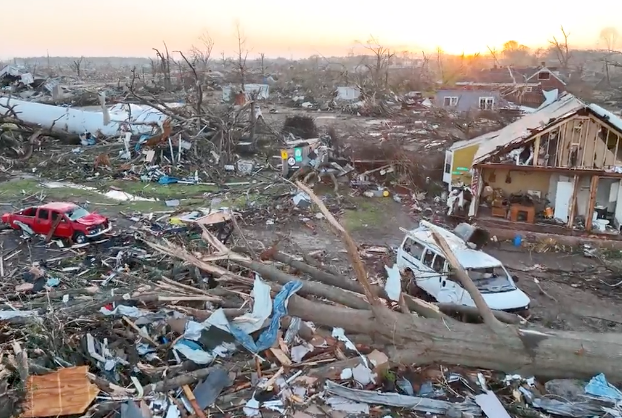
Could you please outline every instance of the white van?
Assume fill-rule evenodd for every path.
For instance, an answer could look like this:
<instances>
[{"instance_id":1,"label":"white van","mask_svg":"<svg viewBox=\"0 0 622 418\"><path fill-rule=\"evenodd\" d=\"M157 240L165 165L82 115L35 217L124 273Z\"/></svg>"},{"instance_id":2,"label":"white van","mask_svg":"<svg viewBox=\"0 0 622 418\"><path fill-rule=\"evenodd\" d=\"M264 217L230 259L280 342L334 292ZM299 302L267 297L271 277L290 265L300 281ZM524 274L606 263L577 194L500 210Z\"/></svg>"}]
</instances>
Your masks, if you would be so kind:
<instances>
[{"instance_id":1,"label":"white van","mask_svg":"<svg viewBox=\"0 0 622 418\"><path fill-rule=\"evenodd\" d=\"M457 278L452 278L450 271L450 265L443 252L436 244L430 228L433 228L444 237L458 260L478 288L487 304L491 309L507 311L523 311L528 309L530 302L529 297L517 287L514 281L501 262L483 251L475 249L461 237L445 229L421 220L419 228L409 231L402 229L406 235L397 252L397 266L403 272L412 272L415 282L418 287L437 301L443 303L450 303L475 307L474 302L467 291L463 288Z\"/></svg>"}]
</instances>

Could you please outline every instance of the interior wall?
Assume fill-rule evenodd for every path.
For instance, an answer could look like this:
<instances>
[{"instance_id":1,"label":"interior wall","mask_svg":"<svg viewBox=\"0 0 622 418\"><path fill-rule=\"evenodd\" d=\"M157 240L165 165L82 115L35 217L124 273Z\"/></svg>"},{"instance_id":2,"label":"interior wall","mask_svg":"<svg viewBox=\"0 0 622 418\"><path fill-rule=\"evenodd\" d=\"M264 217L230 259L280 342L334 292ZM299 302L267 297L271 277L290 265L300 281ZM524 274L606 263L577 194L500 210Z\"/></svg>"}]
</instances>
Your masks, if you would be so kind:
<instances>
[{"instance_id":1,"label":"interior wall","mask_svg":"<svg viewBox=\"0 0 622 418\"><path fill-rule=\"evenodd\" d=\"M617 186L620 182L619 179L607 178L600 178L598 184L596 198L596 206L602 206L607 207L608 212L614 212L615 208L615 203L617 199ZM613 184L617 184L615 188L611 188Z\"/></svg>"},{"instance_id":2,"label":"interior wall","mask_svg":"<svg viewBox=\"0 0 622 418\"><path fill-rule=\"evenodd\" d=\"M556 173L552 173L550 176L549 180L549 184L548 193L547 192L546 197L552 206L555 204L555 200L557 189L557 185L561 178L560 174Z\"/></svg>"},{"instance_id":3,"label":"interior wall","mask_svg":"<svg viewBox=\"0 0 622 418\"><path fill-rule=\"evenodd\" d=\"M535 190L540 191L542 197L545 197L549 192L550 180L551 174L546 172L538 171L514 171L506 169L484 169L482 175L484 182L494 188L498 188L504 191L508 194L522 192L526 193L530 190ZM511 179L510 183L505 182L507 178Z\"/></svg>"}]
</instances>

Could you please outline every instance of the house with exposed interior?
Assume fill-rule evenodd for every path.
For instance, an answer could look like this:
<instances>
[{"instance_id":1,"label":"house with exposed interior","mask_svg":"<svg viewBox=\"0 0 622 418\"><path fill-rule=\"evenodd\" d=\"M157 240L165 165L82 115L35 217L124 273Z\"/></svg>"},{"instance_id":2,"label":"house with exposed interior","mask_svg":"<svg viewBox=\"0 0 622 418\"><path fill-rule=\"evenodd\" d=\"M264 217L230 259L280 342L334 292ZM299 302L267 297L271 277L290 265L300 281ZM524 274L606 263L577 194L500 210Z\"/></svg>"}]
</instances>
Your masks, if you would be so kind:
<instances>
[{"instance_id":1,"label":"house with exposed interior","mask_svg":"<svg viewBox=\"0 0 622 418\"><path fill-rule=\"evenodd\" d=\"M523 67L519 68L510 66L504 67L496 66L490 69L482 70L461 78L455 83L456 87L466 90L498 90L503 98L518 105L533 107L539 107L545 100L544 92L556 90L560 93L566 92L569 75L555 67L548 67L543 63L536 67Z\"/></svg>"},{"instance_id":2,"label":"house with exposed interior","mask_svg":"<svg viewBox=\"0 0 622 418\"><path fill-rule=\"evenodd\" d=\"M496 110L502 107L507 107L509 104L501 95L500 91L490 90L475 90L453 89L443 89L437 91L434 98L434 106L461 113L472 111L485 110Z\"/></svg>"},{"instance_id":3,"label":"house with exposed interior","mask_svg":"<svg viewBox=\"0 0 622 418\"><path fill-rule=\"evenodd\" d=\"M586 103L566 92L555 100L545 104L535 112L527 115L501 129L470 140L456 142L446 153L444 180L452 185L453 193L459 191L465 214L500 226L521 223L524 230L541 230L548 225L557 231L561 228L600 234L619 235L622 224L622 119L597 105ZM462 200L465 193L470 196Z\"/></svg>"}]
</instances>

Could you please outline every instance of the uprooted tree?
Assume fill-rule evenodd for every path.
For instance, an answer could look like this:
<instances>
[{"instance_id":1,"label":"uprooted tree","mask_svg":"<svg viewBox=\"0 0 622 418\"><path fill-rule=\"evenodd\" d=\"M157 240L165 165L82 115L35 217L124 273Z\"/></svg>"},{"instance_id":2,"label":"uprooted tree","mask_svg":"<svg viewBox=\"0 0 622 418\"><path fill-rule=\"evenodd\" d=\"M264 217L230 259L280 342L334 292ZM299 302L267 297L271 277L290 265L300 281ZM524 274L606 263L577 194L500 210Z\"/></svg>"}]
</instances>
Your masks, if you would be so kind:
<instances>
[{"instance_id":1,"label":"uprooted tree","mask_svg":"<svg viewBox=\"0 0 622 418\"><path fill-rule=\"evenodd\" d=\"M477 288L457 260L441 233L433 230L433 236L446 255L463 287L468 291L475 303L476 311L483 320L483 324L470 324L457 321L445 314L447 310L468 311L471 307L434 305L402 294L399 299L400 312L392 311L382 299L388 299L384 289L370 284L356 245L350 236L309 188L298 182L296 186L309 195L344 243L356 277L357 282L288 259L273 249L266 250L257 260L229 250L205 231L204 237L214 250L213 254L201 260L182 249L158 244L148 244L154 248L178 258L215 276L230 280L245 282L250 280L214 263L215 260L224 260L256 272L271 283L274 290L291 280L300 280L304 283L301 290L288 301L289 314L327 327L340 327L352 334L351 338L356 341L360 337L367 343L384 350L395 363L422 365L437 362L490 369L548 378L585 378L604 372L612 382L622 382L622 372L618 366L622 351L622 336L617 334L603 334L553 331L546 329L529 329L516 321L505 319L510 314L491 311ZM291 276L262 261L271 258L284 262L312 277L313 281ZM306 299L306 295L324 298L333 301L333 306Z\"/></svg>"}]
</instances>

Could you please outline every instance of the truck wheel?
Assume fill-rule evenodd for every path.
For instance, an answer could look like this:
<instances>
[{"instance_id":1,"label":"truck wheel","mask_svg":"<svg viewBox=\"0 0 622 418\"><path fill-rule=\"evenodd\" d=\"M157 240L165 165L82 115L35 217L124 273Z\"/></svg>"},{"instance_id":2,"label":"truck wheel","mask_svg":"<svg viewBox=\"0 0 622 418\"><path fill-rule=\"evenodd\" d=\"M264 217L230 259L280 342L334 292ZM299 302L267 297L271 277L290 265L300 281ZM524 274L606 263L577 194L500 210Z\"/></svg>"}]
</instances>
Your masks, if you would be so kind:
<instances>
[{"instance_id":1,"label":"truck wheel","mask_svg":"<svg viewBox=\"0 0 622 418\"><path fill-rule=\"evenodd\" d=\"M86 241L86 236L85 234L80 232L76 232L73 236L74 237L72 239L74 243L79 244L84 244Z\"/></svg>"}]
</instances>

